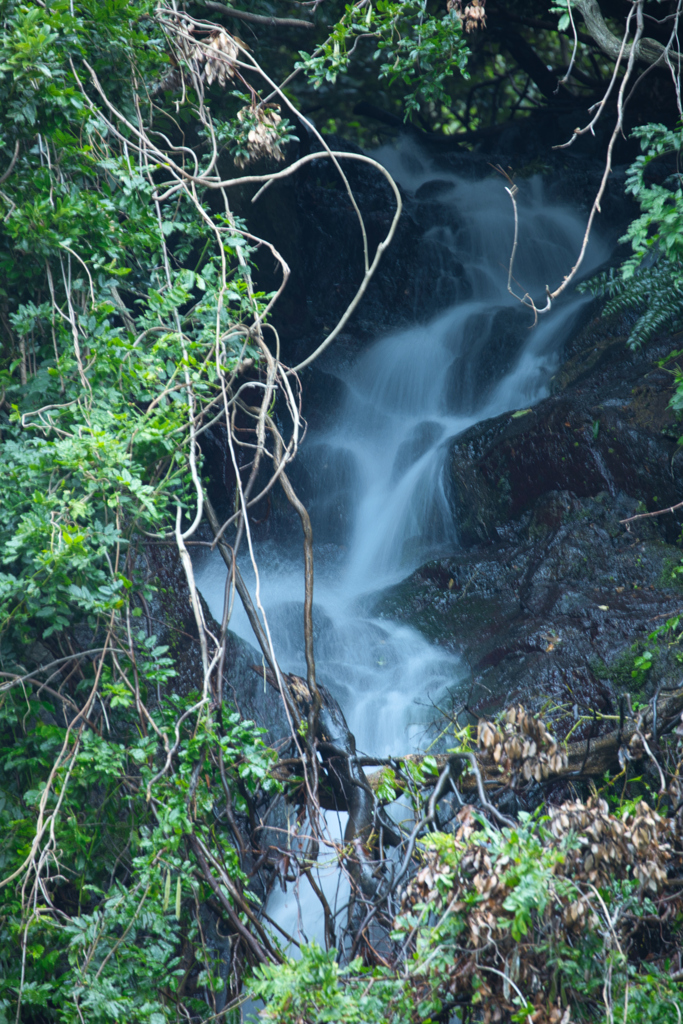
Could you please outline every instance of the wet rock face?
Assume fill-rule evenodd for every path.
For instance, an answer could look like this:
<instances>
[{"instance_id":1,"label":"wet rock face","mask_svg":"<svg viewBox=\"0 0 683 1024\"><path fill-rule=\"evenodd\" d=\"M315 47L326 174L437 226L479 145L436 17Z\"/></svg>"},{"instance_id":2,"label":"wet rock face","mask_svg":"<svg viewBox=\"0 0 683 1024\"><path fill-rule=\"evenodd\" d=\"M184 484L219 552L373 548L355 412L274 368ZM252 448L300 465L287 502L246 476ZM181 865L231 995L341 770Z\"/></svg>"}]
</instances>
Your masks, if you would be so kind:
<instances>
[{"instance_id":1,"label":"wet rock face","mask_svg":"<svg viewBox=\"0 0 683 1024\"><path fill-rule=\"evenodd\" d=\"M669 506L683 499L683 469L677 457L681 428L668 408L673 382L664 362L675 343L668 341L635 356L625 346L625 329L596 320L573 341L568 360L554 382L555 393L535 407L478 424L453 440L449 463L452 506L462 546L449 557L427 564L377 602L378 613L411 623L435 641L461 654L474 684L470 704L485 712L518 699L540 708L546 700L566 705L568 729L574 706L613 714L621 691L679 683L681 669L673 648L647 637L670 618L683 612L683 594L673 570L680 564L681 513L622 523L638 512ZM655 653L652 672L634 675L635 657L648 646Z\"/></svg>"},{"instance_id":2,"label":"wet rock face","mask_svg":"<svg viewBox=\"0 0 683 1024\"><path fill-rule=\"evenodd\" d=\"M338 321L364 278L363 240L357 212L337 171L328 159L322 159L300 169L295 176L273 185L252 207L248 192L238 200L237 211L249 218L250 230L275 244L291 270L289 281L275 308L274 323L279 333L284 359L292 365L311 353ZM325 368L346 362L382 331L409 325L468 295L464 269L443 240L443 233L458 227L436 195L444 182L435 181L420 197L402 192L403 211L393 240L354 315L321 364ZM342 165L365 225L369 262L389 231L396 208L395 196L384 175L374 167L346 160ZM258 285L268 292L278 287L282 278L277 263L268 255L258 253ZM328 138L333 149L362 152L342 139ZM318 403L313 395L308 407L315 409Z\"/></svg>"},{"instance_id":3,"label":"wet rock face","mask_svg":"<svg viewBox=\"0 0 683 1024\"><path fill-rule=\"evenodd\" d=\"M477 425L455 439L450 454L450 478L452 506L462 546L494 541L507 524L535 505L543 494L566 490L583 499L605 491L614 497L622 493L643 503L647 510L673 505L683 496L683 462L677 457L680 428L668 406L672 391L672 374L654 362L667 356L673 345L656 347L636 356L626 347L624 335L604 334L604 326L592 324L583 333L583 340L595 342L580 349L558 374L555 383L556 393L530 410L520 410ZM674 541L680 531L681 517L667 516L660 524L668 541Z\"/></svg>"},{"instance_id":4,"label":"wet rock face","mask_svg":"<svg viewBox=\"0 0 683 1024\"><path fill-rule=\"evenodd\" d=\"M377 609L380 614L411 623L437 642L460 654L470 671L473 686L470 706L477 706L481 713L519 699L539 708L545 700L612 713L621 688L638 689L632 675L637 649L631 650L634 639L645 637L670 617L683 610L683 595L671 573L681 560L681 549L663 542L652 524L643 520L629 529L619 521L634 513L637 503L623 495L614 498L605 492L583 499L564 490L546 493L493 543L475 546L426 565L381 598ZM675 683L681 674L676 659L661 657L656 678Z\"/></svg>"}]
</instances>

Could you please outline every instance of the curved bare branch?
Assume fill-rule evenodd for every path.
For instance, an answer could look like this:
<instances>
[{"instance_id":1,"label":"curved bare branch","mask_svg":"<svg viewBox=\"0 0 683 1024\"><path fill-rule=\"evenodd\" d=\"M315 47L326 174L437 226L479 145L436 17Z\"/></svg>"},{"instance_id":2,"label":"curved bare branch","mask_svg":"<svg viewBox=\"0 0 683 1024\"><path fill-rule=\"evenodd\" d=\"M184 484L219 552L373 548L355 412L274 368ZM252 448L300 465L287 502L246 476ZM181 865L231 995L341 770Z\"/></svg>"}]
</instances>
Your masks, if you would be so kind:
<instances>
[{"instance_id":1,"label":"curved bare branch","mask_svg":"<svg viewBox=\"0 0 683 1024\"><path fill-rule=\"evenodd\" d=\"M576 6L582 15L587 29L590 35L604 53L613 60L617 60L622 50L622 41L614 35L606 23L597 0L576 0ZM665 65L668 60L680 66L683 61L683 55L649 37L643 37L625 48L625 56L629 57L633 47L636 61L650 65Z\"/></svg>"}]
</instances>

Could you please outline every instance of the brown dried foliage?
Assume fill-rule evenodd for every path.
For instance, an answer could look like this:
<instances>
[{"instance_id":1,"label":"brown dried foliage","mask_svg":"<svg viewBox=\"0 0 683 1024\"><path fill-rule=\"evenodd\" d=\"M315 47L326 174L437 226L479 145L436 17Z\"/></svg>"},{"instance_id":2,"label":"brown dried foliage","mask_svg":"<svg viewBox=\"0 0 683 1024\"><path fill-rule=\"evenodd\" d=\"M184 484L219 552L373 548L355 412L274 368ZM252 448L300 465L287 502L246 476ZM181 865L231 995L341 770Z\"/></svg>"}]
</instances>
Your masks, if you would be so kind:
<instances>
[{"instance_id":1,"label":"brown dried foliage","mask_svg":"<svg viewBox=\"0 0 683 1024\"><path fill-rule=\"evenodd\" d=\"M505 774L513 789L532 780L540 783L553 775L561 773L568 765L567 755L540 719L533 717L522 706L509 709L497 724L483 719L478 725L477 740L481 753L480 760L485 767L494 768Z\"/></svg>"},{"instance_id":2,"label":"brown dried foliage","mask_svg":"<svg viewBox=\"0 0 683 1024\"><path fill-rule=\"evenodd\" d=\"M465 32L470 34L473 30L480 29L484 29L486 25L485 0L470 0L463 9L462 0L448 0L447 7L448 12L455 11L463 26Z\"/></svg>"},{"instance_id":3,"label":"brown dried foliage","mask_svg":"<svg viewBox=\"0 0 683 1024\"><path fill-rule=\"evenodd\" d=\"M274 109L267 107L244 107L237 114L238 119L243 122L250 117L254 117L254 123L247 136L247 146L249 157L236 157L235 162L238 167L244 167L249 159L254 160L264 156L279 161L285 158L281 149L277 128L281 121L281 117Z\"/></svg>"},{"instance_id":4,"label":"brown dried foliage","mask_svg":"<svg viewBox=\"0 0 683 1024\"><path fill-rule=\"evenodd\" d=\"M513 857L495 851L490 829L482 828L481 812L468 803L457 814L451 849L446 857L439 849L426 849L420 868L402 895L401 914L414 913L428 908L431 921L446 921L453 915L461 915L463 923L446 976L441 961L438 979L423 976L421 998L437 983L442 996L458 1004L468 1003L476 991L487 1023L507 1021L515 1010L514 996L524 995L535 1008L528 1018L533 1024L574 1024L570 1007L578 994L564 991L565 1001L558 1000L555 985L556 968L549 953L564 945L576 949L592 935L602 936L603 955L614 949L635 963L643 959L643 945L656 936L647 961L662 968L680 947L674 924L683 912L683 822L680 809L667 818L642 800L620 815L611 813L607 801L594 792L587 800L576 798L547 808L548 820L543 832L543 852L549 854L550 878L544 910L535 912L527 935L513 939L511 903L505 904L516 886ZM478 728L478 761L501 772L501 791L542 781L566 764L566 754L542 722L519 707L508 710L497 722L481 721ZM618 882L630 882L639 908L612 901L610 910L602 896ZM671 798L678 792L678 764L672 773ZM681 755L682 740L678 739L676 754Z\"/></svg>"},{"instance_id":5,"label":"brown dried foliage","mask_svg":"<svg viewBox=\"0 0 683 1024\"><path fill-rule=\"evenodd\" d=\"M239 57L239 47L233 38L220 27L211 31L201 40L193 41L197 26L188 19L182 19L176 30L176 39L182 55L193 64L199 77L203 77L207 85L211 85L215 80L222 87L226 86L227 82L236 75L236 63Z\"/></svg>"},{"instance_id":6,"label":"brown dried foliage","mask_svg":"<svg viewBox=\"0 0 683 1024\"><path fill-rule=\"evenodd\" d=\"M628 912L615 920L601 903L596 888L618 879L636 878L643 893L655 902L658 929L665 929L683 910L683 882L679 891L668 892L669 874L680 879L683 865L681 838L675 821L663 819L642 801L635 812L620 819L610 813L605 800L594 798L585 802L571 801L551 810L549 847L561 852L569 832L575 832L579 847L560 855L553 870L556 877L574 883L569 894L566 886L552 887L544 915L537 915L529 934L519 941L513 940L510 928L511 913L504 905L513 890L504 879L512 860L507 856L492 861L490 844L468 804L458 813L454 845L460 856L456 872L433 850L426 854L423 865L403 895L402 914L421 904L429 904L434 916L465 914L465 926L446 978L439 979L441 989L456 1001L470 998L475 988L482 994L486 1021L506 1021L515 1009L512 999L519 990L536 1006L530 1020L535 1024L573 1024L569 1008L554 998L553 981L554 968L548 961L548 950L562 942L574 947L586 932L602 929L612 934L614 947L628 953L638 936L638 920ZM473 904L466 899L474 891L480 898Z\"/></svg>"}]
</instances>

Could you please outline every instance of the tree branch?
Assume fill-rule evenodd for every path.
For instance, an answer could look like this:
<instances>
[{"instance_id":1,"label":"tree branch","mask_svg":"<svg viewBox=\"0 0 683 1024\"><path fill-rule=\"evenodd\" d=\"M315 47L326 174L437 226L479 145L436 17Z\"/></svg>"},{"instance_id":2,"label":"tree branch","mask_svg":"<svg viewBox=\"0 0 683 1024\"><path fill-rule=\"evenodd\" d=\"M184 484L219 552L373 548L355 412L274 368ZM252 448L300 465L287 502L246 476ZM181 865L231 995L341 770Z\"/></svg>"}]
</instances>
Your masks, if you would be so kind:
<instances>
[{"instance_id":1,"label":"tree branch","mask_svg":"<svg viewBox=\"0 0 683 1024\"><path fill-rule=\"evenodd\" d=\"M640 723L632 718L626 718L621 727L599 738L569 743L566 748L568 764L559 771L551 771L543 783L551 783L563 778L584 778L601 776L607 771L619 766L619 750L628 745L630 740L645 730L652 730L656 722L660 722L656 731L660 735L670 729L683 710L683 687L674 690L658 694L641 714ZM476 773L459 776L458 787L464 792L477 792L481 799L484 785L500 787L506 781L495 765L495 770L477 760L479 778ZM384 778L384 771L378 771L365 776L371 788L376 791ZM443 768L454 754L439 754L434 757L438 767ZM396 760L420 763L424 758L420 755L410 755ZM473 768L480 752L474 752L467 755ZM398 789L403 788L400 779L395 779L394 786Z\"/></svg>"},{"instance_id":2,"label":"tree branch","mask_svg":"<svg viewBox=\"0 0 683 1024\"><path fill-rule=\"evenodd\" d=\"M311 30L315 28L314 23L294 18L282 18L260 15L233 8L214 0L204 0L204 6L210 9L240 20L269 27L285 27Z\"/></svg>"},{"instance_id":3,"label":"tree branch","mask_svg":"<svg viewBox=\"0 0 683 1024\"><path fill-rule=\"evenodd\" d=\"M3 184L10 176L16 164L20 150L20 141L17 139L10 163L6 171L0 177L0 184Z\"/></svg>"},{"instance_id":4,"label":"tree branch","mask_svg":"<svg viewBox=\"0 0 683 1024\"><path fill-rule=\"evenodd\" d=\"M500 26L500 42L507 50L523 71L529 75L545 98L551 101L557 98L558 76L546 66L536 52L522 36L502 20ZM566 91L562 90L562 96L569 96Z\"/></svg>"},{"instance_id":5,"label":"tree branch","mask_svg":"<svg viewBox=\"0 0 683 1024\"><path fill-rule=\"evenodd\" d=\"M615 36L606 24L597 0L576 0L576 6L582 15L587 29L590 35L604 53L613 60L617 60L622 49L622 41ZM640 39L635 45L635 58L642 63L651 65L660 64L665 65L667 57L667 47L653 39L646 37ZM680 67L683 59L681 53L668 49L668 58ZM631 45L627 45L624 49L624 56L629 57L631 50Z\"/></svg>"}]
</instances>

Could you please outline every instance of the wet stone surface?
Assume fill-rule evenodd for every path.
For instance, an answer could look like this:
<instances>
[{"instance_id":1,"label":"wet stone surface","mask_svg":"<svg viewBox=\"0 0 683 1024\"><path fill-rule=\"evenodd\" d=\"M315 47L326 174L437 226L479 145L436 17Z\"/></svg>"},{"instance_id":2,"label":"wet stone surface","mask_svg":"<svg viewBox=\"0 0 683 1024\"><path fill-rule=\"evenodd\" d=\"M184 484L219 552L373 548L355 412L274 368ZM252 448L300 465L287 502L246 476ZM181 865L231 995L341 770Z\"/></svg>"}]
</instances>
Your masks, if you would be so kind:
<instances>
[{"instance_id":1,"label":"wet stone surface","mask_svg":"<svg viewBox=\"0 0 683 1024\"><path fill-rule=\"evenodd\" d=\"M668 406L674 380L666 366L656 365L676 347L673 338L633 356L617 323L592 322L571 345L568 360L554 381L554 394L523 415L506 414L472 427L452 442L449 467L453 510L458 526L460 546L448 556L429 563L376 600L377 614L412 624L435 642L459 654L469 670L470 706L485 714L520 699L539 709L546 701L567 706L617 714L621 692L649 694L657 686L679 685L682 668L665 638L654 642L647 637L670 618L683 612L683 591L673 570L681 564L680 513L624 524L620 521L642 511L669 506L683 498L683 460L678 459L680 428ZM652 671L634 676L635 657L646 649L653 651Z\"/></svg>"},{"instance_id":2,"label":"wet stone surface","mask_svg":"<svg viewBox=\"0 0 683 1024\"><path fill-rule=\"evenodd\" d=\"M683 594L671 572L680 562L681 550L662 541L653 526L628 530L618 521L635 512L636 502L623 495L614 498L604 491L592 498L579 498L565 490L545 495L495 543L479 545L425 565L404 582L383 595L376 607L380 614L412 624L436 642L460 654L469 668L473 686L471 703L481 714L519 699L538 707L547 699L613 713L621 689L638 689L631 674L637 649L631 646L673 615L683 612ZM674 656L659 656L650 685L657 680L672 685L681 675Z\"/></svg>"},{"instance_id":3,"label":"wet stone surface","mask_svg":"<svg viewBox=\"0 0 683 1024\"><path fill-rule=\"evenodd\" d=\"M555 394L533 408L510 413L474 426L453 440L450 456L450 479L453 510L462 546L494 540L505 524L533 506L540 496L550 491L568 490L580 497L591 497L604 490L613 496L622 493L643 503L647 511L674 505L683 494L683 462L678 455L681 429L668 405L672 392L673 378L668 365L657 366L675 347L675 341L652 347L646 352L634 354L626 347L626 332L617 333L620 324L603 324L599 320L589 323L572 345L577 349L553 380ZM670 542L679 535L682 519L670 515L659 524Z\"/></svg>"}]
</instances>

